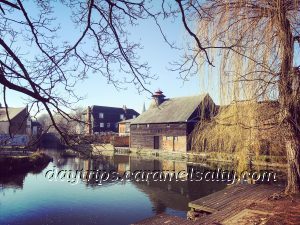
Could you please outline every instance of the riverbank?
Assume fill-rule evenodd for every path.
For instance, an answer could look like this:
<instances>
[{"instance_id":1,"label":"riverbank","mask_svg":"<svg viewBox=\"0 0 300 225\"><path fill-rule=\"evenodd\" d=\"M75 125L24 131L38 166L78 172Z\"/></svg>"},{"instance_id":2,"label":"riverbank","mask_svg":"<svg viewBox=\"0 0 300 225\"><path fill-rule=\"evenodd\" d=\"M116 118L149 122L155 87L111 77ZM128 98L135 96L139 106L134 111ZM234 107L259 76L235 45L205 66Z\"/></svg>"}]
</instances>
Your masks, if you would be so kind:
<instances>
[{"instance_id":1,"label":"riverbank","mask_svg":"<svg viewBox=\"0 0 300 225\"><path fill-rule=\"evenodd\" d=\"M42 168L46 166L52 159L52 158L45 154L40 152L36 152L28 155L19 154L21 155L0 155L0 175L16 174L17 173L26 171L30 172L39 171L41 167Z\"/></svg>"},{"instance_id":2,"label":"riverbank","mask_svg":"<svg viewBox=\"0 0 300 225\"><path fill-rule=\"evenodd\" d=\"M100 155L112 156L115 155L126 155L136 157L142 157L150 159L166 159L184 161L191 163L204 163L230 165L239 163L238 157L234 154L218 152L204 152L200 153L191 151L186 153L159 150L149 149L140 149L124 147L115 147L110 144L94 144L89 146L89 155L96 157ZM262 155L258 156L247 156L244 163L249 166L250 165L254 167L261 167L274 168L282 170L286 170L286 161L285 157L277 156L273 156Z\"/></svg>"},{"instance_id":3,"label":"riverbank","mask_svg":"<svg viewBox=\"0 0 300 225\"><path fill-rule=\"evenodd\" d=\"M236 185L199 199L190 203L190 207L195 207L188 214L189 221L173 216L162 214L134 223L134 225L166 224L167 223L177 224L177 223L189 225L204 224L243 225L248 225L263 224L267 225L278 224L297 224L300 219L300 195L286 196L283 193L283 189L279 187L262 185Z\"/></svg>"}]
</instances>

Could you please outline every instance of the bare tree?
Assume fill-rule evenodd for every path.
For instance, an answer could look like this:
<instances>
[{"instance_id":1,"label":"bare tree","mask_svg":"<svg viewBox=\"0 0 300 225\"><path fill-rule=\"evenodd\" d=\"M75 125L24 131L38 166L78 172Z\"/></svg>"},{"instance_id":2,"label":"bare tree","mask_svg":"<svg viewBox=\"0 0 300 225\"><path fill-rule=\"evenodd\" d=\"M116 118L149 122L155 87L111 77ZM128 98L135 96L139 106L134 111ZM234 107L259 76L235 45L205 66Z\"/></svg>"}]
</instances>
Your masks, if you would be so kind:
<instances>
[{"instance_id":1,"label":"bare tree","mask_svg":"<svg viewBox=\"0 0 300 225\"><path fill-rule=\"evenodd\" d=\"M139 43L130 42L128 36L127 25L135 25L138 19L145 19L150 17L156 21L157 15L150 12L146 7L144 1L106 1L88 0L62 1L58 3L70 10L72 23L82 29L77 38L73 43L58 38L59 22L55 20L53 10L52 1L46 0L34 1L32 6L27 8L25 3L20 0L14 1L0 0L0 83L6 88L22 93L29 97L32 107L38 112L45 110L49 115L53 125L63 137L63 132L58 128L53 114L59 114L66 119L73 119L65 109L71 109L73 104L82 99L73 91L77 81L86 78L90 72L101 74L112 84L119 89L122 83L134 83L139 91L147 90L146 85L154 76L150 75L147 63L140 62L136 51L141 47ZM115 76L121 72L125 77ZM3 100L6 104L6 94Z\"/></svg>"},{"instance_id":2,"label":"bare tree","mask_svg":"<svg viewBox=\"0 0 300 225\"><path fill-rule=\"evenodd\" d=\"M48 113L54 128L64 137L63 133L56 124L54 114L58 114L68 120L77 119L72 117L68 111L76 103L82 99L74 89L78 81L87 78L89 74L94 73L104 76L113 85L117 88L121 88L124 83L134 84L139 91L145 91L152 93L146 88L150 80L157 77L150 73L148 64L141 61L137 53L142 46L137 42L130 41L129 27L138 25L141 20L152 20L156 24L157 31L161 33L163 39L171 48L178 48L168 40L160 24L160 19L174 18L181 14L180 8L172 1L162 0L157 8L157 1L91 0L61 0L56 2L57 6L50 0L40 0L29 2L18 0L0 0L0 83L4 88L3 93L7 88L29 97L30 109L35 109L36 114L44 110ZM79 31L78 36L69 40L67 34L62 38L58 36L61 31L59 23L55 17L55 9L59 5L70 12L70 20ZM4 93L4 101L6 104L6 97Z\"/></svg>"}]
</instances>

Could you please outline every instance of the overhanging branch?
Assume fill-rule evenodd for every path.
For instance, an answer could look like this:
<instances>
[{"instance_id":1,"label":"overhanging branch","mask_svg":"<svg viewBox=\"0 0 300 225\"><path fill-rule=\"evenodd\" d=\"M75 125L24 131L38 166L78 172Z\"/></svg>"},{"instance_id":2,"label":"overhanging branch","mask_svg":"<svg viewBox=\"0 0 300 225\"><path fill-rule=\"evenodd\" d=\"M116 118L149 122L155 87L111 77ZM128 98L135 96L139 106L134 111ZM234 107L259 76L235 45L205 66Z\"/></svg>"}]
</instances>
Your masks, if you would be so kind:
<instances>
[{"instance_id":1,"label":"overhanging branch","mask_svg":"<svg viewBox=\"0 0 300 225\"><path fill-rule=\"evenodd\" d=\"M2 3L16 9L20 10L20 8L17 4L9 2L10 1L4 0L0 0L0 3Z\"/></svg>"}]
</instances>

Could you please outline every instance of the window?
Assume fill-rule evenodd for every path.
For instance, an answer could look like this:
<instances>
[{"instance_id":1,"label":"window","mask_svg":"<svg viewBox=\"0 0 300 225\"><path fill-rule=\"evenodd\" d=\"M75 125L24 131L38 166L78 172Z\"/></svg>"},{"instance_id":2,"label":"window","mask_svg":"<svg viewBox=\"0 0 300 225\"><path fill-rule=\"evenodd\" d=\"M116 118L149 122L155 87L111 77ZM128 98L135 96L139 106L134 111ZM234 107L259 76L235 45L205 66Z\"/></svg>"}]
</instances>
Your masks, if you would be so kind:
<instances>
[{"instance_id":1,"label":"window","mask_svg":"<svg viewBox=\"0 0 300 225\"><path fill-rule=\"evenodd\" d=\"M125 119L124 114L120 114L120 118L121 120Z\"/></svg>"},{"instance_id":2,"label":"window","mask_svg":"<svg viewBox=\"0 0 300 225\"><path fill-rule=\"evenodd\" d=\"M102 118L100 119L104 118L104 113L99 113L99 118Z\"/></svg>"},{"instance_id":3,"label":"window","mask_svg":"<svg viewBox=\"0 0 300 225\"><path fill-rule=\"evenodd\" d=\"M130 131L130 126L131 125L127 124L125 126L125 130L128 134Z\"/></svg>"},{"instance_id":4,"label":"window","mask_svg":"<svg viewBox=\"0 0 300 225\"><path fill-rule=\"evenodd\" d=\"M107 123L107 128L110 128L110 123Z\"/></svg>"},{"instance_id":5,"label":"window","mask_svg":"<svg viewBox=\"0 0 300 225\"><path fill-rule=\"evenodd\" d=\"M131 118L135 119L136 117L136 115L132 115L134 116Z\"/></svg>"},{"instance_id":6,"label":"window","mask_svg":"<svg viewBox=\"0 0 300 225\"><path fill-rule=\"evenodd\" d=\"M100 128L103 128L104 127L104 123L100 123Z\"/></svg>"}]
</instances>

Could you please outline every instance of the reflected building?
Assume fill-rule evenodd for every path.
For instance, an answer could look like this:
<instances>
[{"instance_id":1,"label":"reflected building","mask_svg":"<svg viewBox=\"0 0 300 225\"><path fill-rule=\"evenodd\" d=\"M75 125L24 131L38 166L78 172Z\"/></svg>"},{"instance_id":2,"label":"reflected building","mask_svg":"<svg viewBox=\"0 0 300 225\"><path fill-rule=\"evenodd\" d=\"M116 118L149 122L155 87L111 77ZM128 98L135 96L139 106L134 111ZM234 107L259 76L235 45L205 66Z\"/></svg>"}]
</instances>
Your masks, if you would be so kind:
<instances>
[{"instance_id":1,"label":"reflected building","mask_svg":"<svg viewBox=\"0 0 300 225\"><path fill-rule=\"evenodd\" d=\"M225 183L217 182L212 182L200 181L202 182L191 181L187 179L179 178L177 182L175 178L174 179L165 181L155 181L153 180L138 182L133 181L134 185L148 196L153 204L154 210L156 213L160 213L164 212L164 208L170 208L175 210L179 210L183 211L188 210L188 203L193 200L207 195L219 190L223 189L226 185ZM145 170L156 171L173 171L178 174L181 171L187 172L195 166L189 165L185 162L176 161L168 160L146 160L146 161L135 158L130 158L131 171L140 170L147 171ZM204 170L209 169L202 167L195 168L199 170Z\"/></svg>"}]
</instances>

